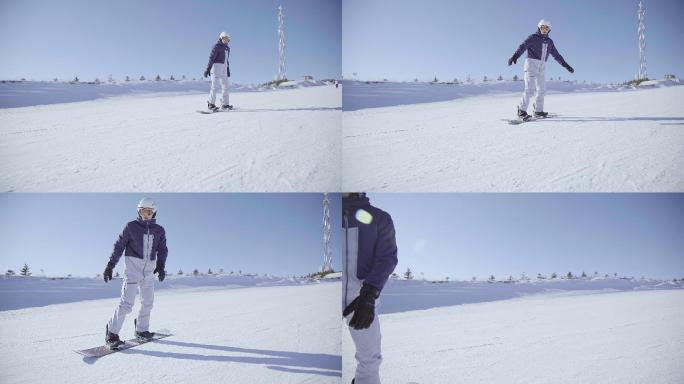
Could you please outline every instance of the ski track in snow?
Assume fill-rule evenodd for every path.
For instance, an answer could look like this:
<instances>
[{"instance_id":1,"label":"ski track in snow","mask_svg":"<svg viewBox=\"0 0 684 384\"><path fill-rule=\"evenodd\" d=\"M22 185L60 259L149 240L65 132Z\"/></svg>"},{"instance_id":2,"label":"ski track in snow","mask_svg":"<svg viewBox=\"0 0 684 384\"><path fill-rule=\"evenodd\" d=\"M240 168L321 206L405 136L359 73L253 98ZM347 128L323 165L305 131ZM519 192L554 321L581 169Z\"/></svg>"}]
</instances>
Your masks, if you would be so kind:
<instances>
[{"instance_id":1,"label":"ski track in snow","mask_svg":"<svg viewBox=\"0 0 684 384\"><path fill-rule=\"evenodd\" d=\"M684 290L655 290L564 295L549 294L497 301L380 315L383 355L381 377L384 383L410 384L494 383L683 383L684 379L681 363L684 359ZM354 368L354 348L347 330L343 334L343 383L351 382Z\"/></svg>"},{"instance_id":2,"label":"ski track in snow","mask_svg":"<svg viewBox=\"0 0 684 384\"><path fill-rule=\"evenodd\" d=\"M107 299L0 312L0 370L3 383L257 383L339 383L341 372L339 306L340 282L310 285L198 291L157 291L151 321L151 329L168 328L174 336L97 359L84 358L72 351L104 344L104 326L118 303L118 299ZM139 308L138 300L119 335L128 339L133 333L133 320Z\"/></svg>"},{"instance_id":3,"label":"ski track in snow","mask_svg":"<svg viewBox=\"0 0 684 384\"><path fill-rule=\"evenodd\" d=\"M684 190L684 110L680 101L684 99L684 86L618 92L591 92L547 95L545 103L547 109L560 117L513 126L501 120L513 118L520 94L493 94L432 103L365 109L343 113L343 190L390 191L541 192L667 192Z\"/></svg>"},{"instance_id":4,"label":"ski track in snow","mask_svg":"<svg viewBox=\"0 0 684 384\"><path fill-rule=\"evenodd\" d=\"M202 115L195 111L206 107L206 95L131 95L80 102L5 109L0 109L0 189L4 191L79 191L83 192L154 191L160 192L285 191L338 191L341 183L341 90L330 86L317 86L276 92L248 92L231 94L231 102L239 110L211 115Z\"/></svg>"}]
</instances>

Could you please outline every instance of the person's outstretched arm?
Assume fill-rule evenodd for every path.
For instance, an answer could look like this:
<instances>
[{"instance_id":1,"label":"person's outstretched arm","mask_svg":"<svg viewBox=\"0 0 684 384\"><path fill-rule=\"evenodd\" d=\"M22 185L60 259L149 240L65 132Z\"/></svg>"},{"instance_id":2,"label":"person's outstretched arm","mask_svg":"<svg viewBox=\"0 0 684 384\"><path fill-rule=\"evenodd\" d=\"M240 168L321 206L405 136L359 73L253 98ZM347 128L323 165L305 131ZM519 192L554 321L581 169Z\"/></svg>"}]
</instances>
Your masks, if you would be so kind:
<instances>
[{"instance_id":1,"label":"person's outstretched arm","mask_svg":"<svg viewBox=\"0 0 684 384\"><path fill-rule=\"evenodd\" d=\"M558 51L555 46L555 45L552 41L549 45L549 52L558 63L565 68L571 73L574 73L574 69L566 62L562 56Z\"/></svg>"},{"instance_id":2,"label":"person's outstretched arm","mask_svg":"<svg viewBox=\"0 0 684 384\"><path fill-rule=\"evenodd\" d=\"M522 42L518 48L510 58L509 57L508 64L509 66L516 63L519 58L525 51L527 49L532 36L530 36Z\"/></svg>"}]
</instances>

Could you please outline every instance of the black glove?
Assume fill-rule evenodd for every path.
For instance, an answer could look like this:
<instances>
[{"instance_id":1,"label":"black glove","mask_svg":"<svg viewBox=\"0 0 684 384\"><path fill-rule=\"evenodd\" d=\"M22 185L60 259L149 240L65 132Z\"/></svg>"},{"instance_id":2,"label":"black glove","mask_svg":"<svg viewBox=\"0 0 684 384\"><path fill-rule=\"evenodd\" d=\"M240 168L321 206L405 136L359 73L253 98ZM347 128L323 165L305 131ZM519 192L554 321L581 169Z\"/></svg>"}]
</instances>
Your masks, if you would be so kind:
<instances>
[{"instance_id":1,"label":"black glove","mask_svg":"<svg viewBox=\"0 0 684 384\"><path fill-rule=\"evenodd\" d=\"M203 74L205 78L210 76L210 70L208 69L203 73L205 74Z\"/></svg>"},{"instance_id":2,"label":"black glove","mask_svg":"<svg viewBox=\"0 0 684 384\"><path fill-rule=\"evenodd\" d=\"M562 66L565 68L571 73L574 73L574 69L568 64L566 63Z\"/></svg>"},{"instance_id":3,"label":"black glove","mask_svg":"<svg viewBox=\"0 0 684 384\"><path fill-rule=\"evenodd\" d=\"M364 284L361 289L359 296L352 301L343 311L344 318L354 311L351 321L349 322L349 326L357 330L369 328L374 319L375 305L375 300L379 297L380 291L376 288L368 284Z\"/></svg>"},{"instance_id":4,"label":"black glove","mask_svg":"<svg viewBox=\"0 0 684 384\"><path fill-rule=\"evenodd\" d=\"M512 56L508 61L508 66L512 66L510 65L517 63L517 59L516 59Z\"/></svg>"},{"instance_id":5,"label":"black glove","mask_svg":"<svg viewBox=\"0 0 684 384\"><path fill-rule=\"evenodd\" d=\"M161 283L165 278L166 273L165 270L165 265L161 264L162 263L157 263L156 267L153 272L153 274L156 273L158 274L158 278Z\"/></svg>"},{"instance_id":6,"label":"black glove","mask_svg":"<svg viewBox=\"0 0 684 384\"><path fill-rule=\"evenodd\" d=\"M104 280L106 282L112 280L112 277L114 266L111 262L109 263L108 263L103 274Z\"/></svg>"},{"instance_id":7,"label":"black glove","mask_svg":"<svg viewBox=\"0 0 684 384\"><path fill-rule=\"evenodd\" d=\"M230 68L228 63L227 65L227 77L229 77L229 79L231 75L230 74Z\"/></svg>"}]
</instances>

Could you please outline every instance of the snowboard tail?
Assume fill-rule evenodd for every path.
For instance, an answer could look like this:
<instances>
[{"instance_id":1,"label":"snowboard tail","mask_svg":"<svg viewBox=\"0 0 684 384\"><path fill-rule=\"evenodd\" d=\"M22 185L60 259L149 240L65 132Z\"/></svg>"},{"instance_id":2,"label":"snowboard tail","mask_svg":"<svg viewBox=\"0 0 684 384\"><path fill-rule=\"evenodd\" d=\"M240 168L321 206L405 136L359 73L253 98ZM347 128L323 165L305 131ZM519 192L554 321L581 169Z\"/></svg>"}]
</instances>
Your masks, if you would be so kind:
<instances>
[{"instance_id":1,"label":"snowboard tail","mask_svg":"<svg viewBox=\"0 0 684 384\"><path fill-rule=\"evenodd\" d=\"M82 350L75 350L75 352L90 358L97 358L112 354L122 350L129 349L137 346L143 344L168 337L173 335L168 330L164 329L154 333L153 337L148 340L144 340L137 338L126 340L118 349L111 349L105 345Z\"/></svg>"}]
</instances>

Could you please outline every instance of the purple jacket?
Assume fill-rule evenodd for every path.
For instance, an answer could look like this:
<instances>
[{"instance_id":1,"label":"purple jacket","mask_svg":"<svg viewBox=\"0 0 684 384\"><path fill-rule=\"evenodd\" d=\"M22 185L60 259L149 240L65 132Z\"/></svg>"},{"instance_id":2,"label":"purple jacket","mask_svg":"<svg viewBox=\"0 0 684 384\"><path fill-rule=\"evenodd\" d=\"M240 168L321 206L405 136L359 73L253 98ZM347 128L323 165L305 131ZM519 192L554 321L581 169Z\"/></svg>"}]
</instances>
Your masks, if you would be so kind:
<instances>
[{"instance_id":1,"label":"purple jacket","mask_svg":"<svg viewBox=\"0 0 684 384\"><path fill-rule=\"evenodd\" d=\"M154 219L146 221L139 218L128 223L115 243L109 263L115 266L125 250L125 256L129 256L144 259L147 250L150 260L157 260L157 264L165 265L168 252L164 228L156 223Z\"/></svg>"},{"instance_id":2,"label":"purple jacket","mask_svg":"<svg viewBox=\"0 0 684 384\"><path fill-rule=\"evenodd\" d=\"M368 197L363 193L356 197L343 197L343 227L346 234L348 228L358 228L358 244L357 267L356 275L358 279L363 280L365 284L369 284L381 291L389 277L394 270L398 262L394 225L390 215L384 211L370 205ZM368 225L358 221L355 214L360 208L366 211L372 216L372 220ZM355 255L345 255L346 260ZM354 271L346 271L351 274Z\"/></svg>"},{"instance_id":3,"label":"purple jacket","mask_svg":"<svg viewBox=\"0 0 684 384\"><path fill-rule=\"evenodd\" d=\"M213 64L216 63L222 63L220 64L226 63L229 68L227 60L229 57L230 52L230 48L227 44L223 44L223 43L220 39L214 46L209 56L209 61L207 67L207 71L211 70Z\"/></svg>"},{"instance_id":4,"label":"purple jacket","mask_svg":"<svg viewBox=\"0 0 684 384\"><path fill-rule=\"evenodd\" d=\"M519 47L512 57L515 61L522 55L525 50L527 50L527 57L533 59L547 61L549 53L551 54L557 62L563 66L567 65L565 61L555 47L552 39L546 35L541 34L538 30L536 33L530 35ZM547 53L545 58L541 59L542 51L542 45L547 43Z\"/></svg>"}]
</instances>

